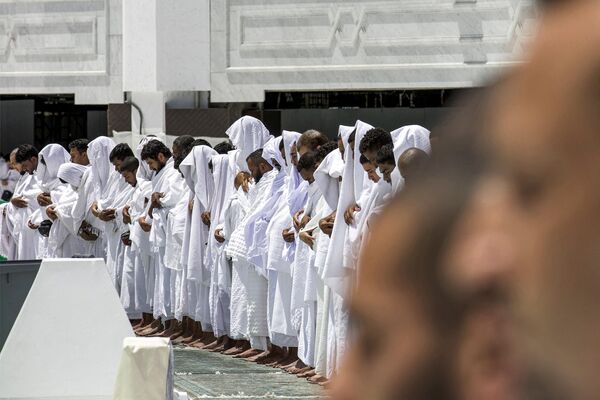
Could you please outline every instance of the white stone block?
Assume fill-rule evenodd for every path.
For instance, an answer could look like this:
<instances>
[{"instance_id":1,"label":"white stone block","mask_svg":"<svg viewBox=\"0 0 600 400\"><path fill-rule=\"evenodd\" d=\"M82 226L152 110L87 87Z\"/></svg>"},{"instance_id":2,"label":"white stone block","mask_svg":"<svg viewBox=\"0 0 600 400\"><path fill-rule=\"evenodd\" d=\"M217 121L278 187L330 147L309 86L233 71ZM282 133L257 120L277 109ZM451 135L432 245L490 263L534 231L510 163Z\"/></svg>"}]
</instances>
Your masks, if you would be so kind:
<instances>
[{"instance_id":1,"label":"white stone block","mask_svg":"<svg viewBox=\"0 0 600 400\"><path fill-rule=\"evenodd\" d=\"M120 359L123 339L134 335L133 331L109 277L104 261L100 259L56 259L43 261L37 276L0 354L0 399L65 399L92 400L111 399Z\"/></svg>"}]
</instances>

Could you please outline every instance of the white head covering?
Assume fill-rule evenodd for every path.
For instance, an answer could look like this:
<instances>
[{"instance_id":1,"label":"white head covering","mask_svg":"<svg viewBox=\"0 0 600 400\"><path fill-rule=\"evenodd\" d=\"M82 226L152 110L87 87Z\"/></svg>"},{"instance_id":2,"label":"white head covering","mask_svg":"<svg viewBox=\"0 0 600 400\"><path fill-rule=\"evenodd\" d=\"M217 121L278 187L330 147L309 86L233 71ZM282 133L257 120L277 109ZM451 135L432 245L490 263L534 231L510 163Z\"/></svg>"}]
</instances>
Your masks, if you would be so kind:
<instances>
[{"instance_id":1,"label":"white head covering","mask_svg":"<svg viewBox=\"0 0 600 400\"><path fill-rule=\"evenodd\" d=\"M208 166L209 162L213 156L218 154L214 149L204 145L194 146L192 150L180 164L179 169L183 175L186 182L190 189L195 195L196 200L201 202L205 209L209 209L210 205L209 203L210 195L213 191L213 187L214 183L212 174Z\"/></svg>"},{"instance_id":2,"label":"white head covering","mask_svg":"<svg viewBox=\"0 0 600 400\"><path fill-rule=\"evenodd\" d=\"M344 162L339 151L335 149L326 156L314 173L314 185L319 189L328 205L331 210L334 210L337 206L339 195L339 178L344 167Z\"/></svg>"},{"instance_id":3,"label":"white head covering","mask_svg":"<svg viewBox=\"0 0 600 400\"><path fill-rule=\"evenodd\" d=\"M73 163L65 163L60 166L58 170L57 177L61 179L76 188L78 188L80 185L82 177L88 167Z\"/></svg>"},{"instance_id":4,"label":"white head covering","mask_svg":"<svg viewBox=\"0 0 600 400\"><path fill-rule=\"evenodd\" d=\"M264 146L272 137L268 130L260 120L250 116L244 116L234 122L226 132L232 143L240 152L238 156L237 162L240 169L247 171L246 158L254 151Z\"/></svg>"},{"instance_id":5,"label":"white head covering","mask_svg":"<svg viewBox=\"0 0 600 400\"><path fill-rule=\"evenodd\" d=\"M147 180L151 180L153 172L149 167L146 161L141 159L141 153L145 145L149 142L153 140L157 140L163 143L165 142L161 138L153 136L145 136L141 138L141 139L135 151L136 157L139 161L140 165L140 168L138 168L137 177L141 179Z\"/></svg>"},{"instance_id":6,"label":"white head covering","mask_svg":"<svg viewBox=\"0 0 600 400\"><path fill-rule=\"evenodd\" d=\"M40 186L44 191L49 191L61 184L57 176L60 165L70 162L70 154L61 146L57 144L49 144L40 151L38 156L39 160L37 171L37 175Z\"/></svg>"},{"instance_id":7,"label":"white head covering","mask_svg":"<svg viewBox=\"0 0 600 400\"><path fill-rule=\"evenodd\" d=\"M108 185L109 178L112 170L109 157L111 152L115 146L115 144L113 140L105 136L100 136L89 143L87 152L90 163L94 189L98 200L103 198Z\"/></svg>"},{"instance_id":8,"label":"white head covering","mask_svg":"<svg viewBox=\"0 0 600 400\"><path fill-rule=\"evenodd\" d=\"M417 148L422 150L428 154L431 152L430 137L430 131L423 127L418 125L408 125L395 130L391 132L394 145L394 155L396 164L402 153L410 148ZM397 191L402 189L404 181L397 166L394 170L391 175L393 192L396 193Z\"/></svg>"},{"instance_id":9,"label":"white head covering","mask_svg":"<svg viewBox=\"0 0 600 400\"><path fill-rule=\"evenodd\" d=\"M273 168L277 168L276 167L273 162L273 159L278 163L281 168L281 171L285 172L285 162L283 158L279 149L279 145L283 139L281 136L279 137L273 138L266 143L263 149L262 156Z\"/></svg>"}]
</instances>

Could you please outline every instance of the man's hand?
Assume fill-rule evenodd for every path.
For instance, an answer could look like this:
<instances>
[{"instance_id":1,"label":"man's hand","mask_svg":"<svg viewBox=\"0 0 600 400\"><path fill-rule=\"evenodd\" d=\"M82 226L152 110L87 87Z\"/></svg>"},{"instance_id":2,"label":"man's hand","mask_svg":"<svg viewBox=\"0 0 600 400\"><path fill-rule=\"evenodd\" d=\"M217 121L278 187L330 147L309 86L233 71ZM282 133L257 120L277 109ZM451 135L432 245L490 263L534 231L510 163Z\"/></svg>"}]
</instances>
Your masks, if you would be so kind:
<instances>
[{"instance_id":1,"label":"man's hand","mask_svg":"<svg viewBox=\"0 0 600 400\"><path fill-rule=\"evenodd\" d=\"M354 216L355 212L357 212L361 210L359 206L356 204L352 204L354 205L349 206L344 213L344 219L347 225L353 224L354 220Z\"/></svg>"},{"instance_id":2,"label":"man's hand","mask_svg":"<svg viewBox=\"0 0 600 400\"><path fill-rule=\"evenodd\" d=\"M293 215L293 223L294 229L298 232L302 229L301 222L301 214L305 213L304 212L303 208L302 210L300 210Z\"/></svg>"},{"instance_id":3,"label":"man's hand","mask_svg":"<svg viewBox=\"0 0 600 400\"><path fill-rule=\"evenodd\" d=\"M25 208L28 206L28 202L24 197L20 196L18 197L14 197L11 199L11 203L14 207L19 208Z\"/></svg>"},{"instance_id":4,"label":"man's hand","mask_svg":"<svg viewBox=\"0 0 600 400\"><path fill-rule=\"evenodd\" d=\"M99 214L99 219L106 222L114 220L116 217L115 212L117 211L114 209L108 209L101 211Z\"/></svg>"},{"instance_id":5,"label":"man's hand","mask_svg":"<svg viewBox=\"0 0 600 400\"><path fill-rule=\"evenodd\" d=\"M188 205L188 209L191 213L193 210L194 204L194 200L193 198L189 201Z\"/></svg>"},{"instance_id":6,"label":"man's hand","mask_svg":"<svg viewBox=\"0 0 600 400\"><path fill-rule=\"evenodd\" d=\"M299 236L301 241L308 245L308 246L312 248L314 246L315 238L312 236L313 230L309 231L301 232Z\"/></svg>"},{"instance_id":7,"label":"man's hand","mask_svg":"<svg viewBox=\"0 0 600 400\"><path fill-rule=\"evenodd\" d=\"M146 222L145 217L140 217L138 220L138 222L144 232L150 232L152 225Z\"/></svg>"},{"instance_id":8,"label":"man's hand","mask_svg":"<svg viewBox=\"0 0 600 400\"><path fill-rule=\"evenodd\" d=\"M154 208L162 208L162 204L160 200L161 199L166 196L165 195L164 193L156 192L151 194L151 206Z\"/></svg>"},{"instance_id":9,"label":"man's hand","mask_svg":"<svg viewBox=\"0 0 600 400\"><path fill-rule=\"evenodd\" d=\"M210 211L206 211L201 214L201 219L203 223L207 226L210 226L211 222L211 215Z\"/></svg>"},{"instance_id":10,"label":"man's hand","mask_svg":"<svg viewBox=\"0 0 600 400\"><path fill-rule=\"evenodd\" d=\"M122 212L123 216L123 223L126 224L131 224L130 206L128 205L124 207Z\"/></svg>"},{"instance_id":11,"label":"man's hand","mask_svg":"<svg viewBox=\"0 0 600 400\"><path fill-rule=\"evenodd\" d=\"M50 220L55 221L58 217L57 213L55 209L55 206L50 206L46 209L46 213Z\"/></svg>"},{"instance_id":12,"label":"man's hand","mask_svg":"<svg viewBox=\"0 0 600 400\"><path fill-rule=\"evenodd\" d=\"M100 212L98 209L98 207L97 202L93 202L90 208L91 213L97 218L100 218Z\"/></svg>"},{"instance_id":13,"label":"man's hand","mask_svg":"<svg viewBox=\"0 0 600 400\"><path fill-rule=\"evenodd\" d=\"M45 207L51 205L52 203L52 201L49 193L45 192L44 193L40 193L37 197L37 201L38 203L41 207Z\"/></svg>"},{"instance_id":14,"label":"man's hand","mask_svg":"<svg viewBox=\"0 0 600 400\"><path fill-rule=\"evenodd\" d=\"M34 224L30 221L27 222L29 228L33 230L37 230L39 227L39 225Z\"/></svg>"},{"instance_id":15,"label":"man's hand","mask_svg":"<svg viewBox=\"0 0 600 400\"><path fill-rule=\"evenodd\" d=\"M282 234L284 241L289 243L294 242L295 238L295 234L293 230L288 228L283 230Z\"/></svg>"},{"instance_id":16,"label":"man's hand","mask_svg":"<svg viewBox=\"0 0 600 400\"><path fill-rule=\"evenodd\" d=\"M319 227L323 233L324 233L329 236L331 236L335 220L335 210L333 213L326 217L321 219L319 222Z\"/></svg>"},{"instance_id":17,"label":"man's hand","mask_svg":"<svg viewBox=\"0 0 600 400\"><path fill-rule=\"evenodd\" d=\"M216 229L214 233L215 240L217 240L217 242L222 243L225 241L225 238L222 233L222 229Z\"/></svg>"}]
</instances>

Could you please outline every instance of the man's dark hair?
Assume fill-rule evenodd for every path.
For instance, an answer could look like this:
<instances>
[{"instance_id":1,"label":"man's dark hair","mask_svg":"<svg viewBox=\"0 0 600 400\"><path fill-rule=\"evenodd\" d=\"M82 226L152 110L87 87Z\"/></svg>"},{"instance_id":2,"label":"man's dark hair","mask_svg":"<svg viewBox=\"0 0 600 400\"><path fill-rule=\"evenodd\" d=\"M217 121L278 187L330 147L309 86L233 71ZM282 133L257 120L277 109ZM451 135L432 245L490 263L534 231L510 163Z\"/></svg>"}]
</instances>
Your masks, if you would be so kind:
<instances>
[{"instance_id":1,"label":"man's dark hair","mask_svg":"<svg viewBox=\"0 0 600 400\"><path fill-rule=\"evenodd\" d=\"M209 142L203 139L196 139L192 144L193 147L202 145L207 146L212 148L212 147Z\"/></svg>"},{"instance_id":2,"label":"man's dark hair","mask_svg":"<svg viewBox=\"0 0 600 400\"><path fill-rule=\"evenodd\" d=\"M152 159L157 160L159 154L163 154L165 157L170 158L172 154L169 148L163 143L157 140L150 140L143 148L141 154L141 159L143 160Z\"/></svg>"},{"instance_id":3,"label":"man's dark hair","mask_svg":"<svg viewBox=\"0 0 600 400\"><path fill-rule=\"evenodd\" d=\"M335 150L338 150L338 146L336 141L331 141L327 143L318 148L315 152L315 161L316 163L320 163L328 154Z\"/></svg>"},{"instance_id":4,"label":"man's dark hair","mask_svg":"<svg viewBox=\"0 0 600 400\"><path fill-rule=\"evenodd\" d=\"M361 165L363 165L369 163L370 163L369 159L367 159L367 157L362 154L360 156L359 162L360 160Z\"/></svg>"},{"instance_id":5,"label":"man's dark hair","mask_svg":"<svg viewBox=\"0 0 600 400\"><path fill-rule=\"evenodd\" d=\"M121 161L128 157L132 157L135 155L134 154L132 150L127 143L119 143L114 147L109 156L109 160L112 162L115 160L119 160Z\"/></svg>"},{"instance_id":6,"label":"man's dark hair","mask_svg":"<svg viewBox=\"0 0 600 400\"><path fill-rule=\"evenodd\" d=\"M127 157L121 162L119 170L121 172L127 171L132 172L136 172L139 166L139 162L137 158L136 158L132 156L131 157Z\"/></svg>"},{"instance_id":7,"label":"man's dark hair","mask_svg":"<svg viewBox=\"0 0 600 400\"><path fill-rule=\"evenodd\" d=\"M184 135L177 137L173 142L173 147L177 146L179 148L183 150L184 148L191 147L195 140L192 136L188 135Z\"/></svg>"},{"instance_id":8,"label":"man's dark hair","mask_svg":"<svg viewBox=\"0 0 600 400\"><path fill-rule=\"evenodd\" d=\"M367 151L378 151L384 146L388 144L393 144L393 142L391 134L385 130L381 128L373 128L367 132L360 142L359 149L360 153L363 154Z\"/></svg>"},{"instance_id":9,"label":"man's dark hair","mask_svg":"<svg viewBox=\"0 0 600 400\"><path fill-rule=\"evenodd\" d=\"M309 151L302 155L298 161L297 165L297 169L298 171L315 169L318 161L317 160L317 152L315 151Z\"/></svg>"},{"instance_id":10,"label":"man's dark hair","mask_svg":"<svg viewBox=\"0 0 600 400\"><path fill-rule=\"evenodd\" d=\"M17 163L21 163L33 157L38 157L38 150L33 146L29 144L23 144L18 146L17 151L15 157L15 159Z\"/></svg>"},{"instance_id":11,"label":"man's dark hair","mask_svg":"<svg viewBox=\"0 0 600 400\"><path fill-rule=\"evenodd\" d=\"M219 154L226 154L230 151L234 150L234 146L228 141L224 141L214 146L214 150Z\"/></svg>"},{"instance_id":12,"label":"man's dark hair","mask_svg":"<svg viewBox=\"0 0 600 400\"><path fill-rule=\"evenodd\" d=\"M387 164L396 165L395 158L394 160L393 144L388 144L384 146L377 152L377 163L380 164Z\"/></svg>"},{"instance_id":13,"label":"man's dark hair","mask_svg":"<svg viewBox=\"0 0 600 400\"><path fill-rule=\"evenodd\" d=\"M329 138L324 134L316 130L308 130L302 134L297 141L297 148L303 147L307 147L312 151L316 150L321 146L329 142Z\"/></svg>"},{"instance_id":14,"label":"man's dark hair","mask_svg":"<svg viewBox=\"0 0 600 400\"><path fill-rule=\"evenodd\" d=\"M350 143L355 142L356 130L355 128L351 133L348 138L348 142Z\"/></svg>"},{"instance_id":15,"label":"man's dark hair","mask_svg":"<svg viewBox=\"0 0 600 400\"><path fill-rule=\"evenodd\" d=\"M267 162L262 156L263 149L258 149L251 153L250 153L246 159L246 161L252 160L255 165L259 165L261 163L267 163Z\"/></svg>"},{"instance_id":16,"label":"man's dark hair","mask_svg":"<svg viewBox=\"0 0 600 400\"><path fill-rule=\"evenodd\" d=\"M89 140L87 139L79 138L81 139L76 139L70 142L68 146L68 150L75 148L81 153L82 152L87 151L89 142Z\"/></svg>"}]
</instances>

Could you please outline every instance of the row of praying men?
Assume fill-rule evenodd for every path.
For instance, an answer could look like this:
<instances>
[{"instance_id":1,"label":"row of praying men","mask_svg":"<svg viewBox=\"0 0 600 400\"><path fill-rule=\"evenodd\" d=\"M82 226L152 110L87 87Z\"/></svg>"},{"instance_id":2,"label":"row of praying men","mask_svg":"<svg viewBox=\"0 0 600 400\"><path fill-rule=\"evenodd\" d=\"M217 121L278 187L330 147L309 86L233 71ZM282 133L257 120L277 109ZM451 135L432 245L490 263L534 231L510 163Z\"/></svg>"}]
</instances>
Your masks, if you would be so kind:
<instances>
[{"instance_id":1,"label":"row of praying men","mask_svg":"<svg viewBox=\"0 0 600 400\"><path fill-rule=\"evenodd\" d=\"M170 337L173 341L280 367L323 385L334 375L347 346L349 325L346 301L356 282L359 254L368 240L371 224L391 197L409 183L430 152L429 130L415 124L389 132L358 120L354 126L340 126L336 142L315 129L301 133L286 131L274 138L260 120L245 115L226 131L229 140L212 147L205 141L187 136L178 137L170 149L158 137L145 136L135 150L106 137L71 142L68 153L61 145L51 143L38 152L32 145L21 145L10 154L10 164L21 174L10 202L2 205L0 250L7 258L20 260L59 257L95 256L105 258L110 278L138 335Z\"/></svg>"}]
</instances>

